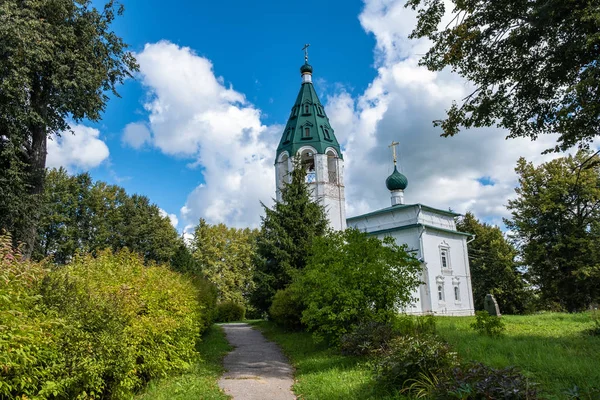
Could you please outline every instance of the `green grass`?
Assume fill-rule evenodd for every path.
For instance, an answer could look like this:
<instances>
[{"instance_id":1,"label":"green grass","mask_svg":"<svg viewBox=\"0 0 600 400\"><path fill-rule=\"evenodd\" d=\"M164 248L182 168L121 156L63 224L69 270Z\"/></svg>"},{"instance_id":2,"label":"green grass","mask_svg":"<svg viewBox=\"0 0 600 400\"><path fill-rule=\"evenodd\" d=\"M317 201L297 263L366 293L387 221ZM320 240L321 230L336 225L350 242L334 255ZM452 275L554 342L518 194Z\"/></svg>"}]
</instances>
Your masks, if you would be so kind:
<instances>
[{"instance_id":1,"label":"green grass","mask_svg":"<svg viewBox=\"0 0 600 400\"><path fill-rule=\"evenodd\" d=\"M217 384L218 379L224 371L222 364L222 359L232 348L228 343L221 327L214 325L205 333L197 348L201 356L188 372L184 374L151 382L145 391L135 398L139 400L212 400L229 399L230 397L222 393Z\"/></svg>"},{"instance_id":2,"label":"green grass","mask_svg":"<svg viewBox=\"0 0 600 400\"><path fill-rule=\"evenodd\" d=\"M260 329L268 339L278 343L296 370L295 375L296 382L293 387L295 393L302 399L325 399L329 400L342 399L348 400L355 399L365 400L374 399L402 399L398 394L393 395L377 385L373 377L372 370L367 361L362 358L342 356L338 350L328 348L324 343L318 344L313 341L312 334L297 332L286 332L280 329L271 322L261 321L251 323Z\"/></svg>"},{"instance_id":3,"label":"green grass","mask_svg":"<svg viewBox=\"0 0 600 400\"><path fill-rule=\"evenodd\" d=\"M539 383L548 398L554 399L565 398L565 392L575 386L587 389L600 387L600 336L592 337L585 332L594 326L588 313L576 314L548 313L528 316L502 316L506 326L505 334L499 338L492 338L480 335L470 328L470 324L474 321L475 317L440 317L436 319L439 334L449 342L458 352L462 359L479 361L494 367L518 366L533 381Z\"/></svg>"}]
</instances>

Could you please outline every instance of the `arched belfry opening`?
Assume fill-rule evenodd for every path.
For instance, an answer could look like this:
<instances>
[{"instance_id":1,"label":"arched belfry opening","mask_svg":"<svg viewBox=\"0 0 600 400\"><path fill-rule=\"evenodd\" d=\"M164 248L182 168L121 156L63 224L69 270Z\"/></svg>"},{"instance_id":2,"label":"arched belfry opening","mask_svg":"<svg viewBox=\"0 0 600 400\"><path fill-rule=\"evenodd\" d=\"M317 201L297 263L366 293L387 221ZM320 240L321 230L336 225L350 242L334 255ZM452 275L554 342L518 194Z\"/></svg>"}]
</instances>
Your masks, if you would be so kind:
<instances>
[{"instance_id":1,"label":"arched belfry opening","mask_svg":"<svg viewBox=\"0 0 600 400\"><path fill-rule=\"evenodd\" d=\"M282 135L277 151L277 157L275 161L276 170L277 200L281 202L281 190L289 179L290 174L297 156L301 166L306 171L306 179L313 198L325 207L331 227L337 230L342 230L346 228L344 183L343 185L343 155L323 106L320 102L312 82L312 75L313 69L306 56L306 62L300 69L302 80L301 87Z\"/></svg>"},{"instance_id":2,"label":"arched belfry opening","mask_svg":"<svg viewBox=\"0 0 600 400\"><path fill-rule=\"evenodd\" d=\"M331 149L326 152L327 158L328 183L337 184L339 183L338 162L338 158L337 153Z\"/></svg>"},{"instance_id":3,"label":"arched belfry opening","mask_svg":"<svg viewBox=\"0 0 600 400\"><path fill-rule=\"evenodd\" d=\"M300 152L300 158L302 167L305 169L306 175L305 181L308 183L312 183L316 182L315 154L315 150L311 149L305 149Z\"/></svg>"}]
</instances>

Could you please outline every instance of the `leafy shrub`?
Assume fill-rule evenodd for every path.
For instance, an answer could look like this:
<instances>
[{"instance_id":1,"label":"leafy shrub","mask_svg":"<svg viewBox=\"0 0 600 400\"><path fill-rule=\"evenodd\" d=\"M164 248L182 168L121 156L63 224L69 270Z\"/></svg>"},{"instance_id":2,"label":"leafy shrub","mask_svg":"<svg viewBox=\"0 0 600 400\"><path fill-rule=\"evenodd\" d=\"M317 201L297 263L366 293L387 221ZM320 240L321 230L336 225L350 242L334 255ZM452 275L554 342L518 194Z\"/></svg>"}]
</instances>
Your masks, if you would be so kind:
<instances>
[{"instance_id":1,"label":"leafy shrub","mask_svg":"<svg viewBox=\"0 0 600 400\"><path fill-rule=\"evenodd\" d=\"M245 318L245 308L243 305L230 301L218 304L216 310L216 322L225 322L240 321Z\"/></svg>"},{"instance_id":2,"label":"leafy shrub","mask_svg":"<svg viewBox=\"0 0 600 400\"><path fill-rule=\"evenodd\" d=\"M56 336L51 331L61 329L62 321L54 316L45 314L38 294L40 284L48 272L45 265L22 260L21 251L12 248L12 238L8 235L0 235L0 398L6 399L24 396L28 398L44 398L56 391L54 377L61 374L63 358L60 354Z\"/></svg>"},{"instance_id":3,"label":"leafy shrub","mask_svg":"<svg viewBox=\"0 0 600 400\"><path fill-rule=\"evenodd\" d=\"M82 393L95 393L98 397L127 398L148 380L186 369L195 354L195 345L201 331L209 321L203 312L211 306L198 303L201 296L197 288L189 279L162 266L145 266L142 257L125 250L118 253L102 252L95 258L88 255L78 257L69 265L55 271L46 278L41 293L48 308L67 320L66 327L61 334L61 351L66 357L65 373L68 378L65 387L66 397L75 398Z\"/></svg>"},{"instance_id":4,"label":"leafy shrub","mask_svg":"<svg viewBox=\"0 0 600 400\"><path fill-rule=\"evenodd\" d=\"M432 335L423 335L415 337L403 335L395 338L390 342L388 350L383 354L381 358L375 361L374 370L377 379L383 383L394 387L401 388L406 381L412 379L417 379L420 374L436 374L449 369L457 365L457 354L451 351L449 345Z\"/></svg>"},{"instance_id":5,"label":"leafy shrub","mask_svg":"<svg viewBox=\"0 0 600 400\"><path fill-rule=\"evenodd\" d=\"M269 314L272 320L277 324L287 329L296 330L303 327L301 320L302 314L305 308L302 301L302 297L298 286L293 284L284 289L277 291L273 299L272 305L269 310Z\"/></svg>"},{"instance_id":6,"label":"leafy shrub","mask_svg":"<svg viewBox=\"0 0 600 400\"><path fill-rule=\"evenodd\" d=\"M419 379L415 380L403 390L411 392L419 397L425 397L442 400L451 399L476 400L480 399L533 400L539 398L534 384L530 382L514 367L495 369L480 363L472 363L455 367L450 370L437 375L431 375L423 374Z\"/></svg>"},{"instance_id":7,"label":"leafy shrub","mask_svg":"<svg viewBox=\"0 0 600 400\"><path fill-rule=\"evenodd\" d=\"M126 250L115 254L108 252L100 253L96 259L90 256L77 256L70 265L48 272L43 265L21 260L21 255L10 248L10 240L0 237L0 383L0 398L73 399L128 399L148 380L187 368L192 358L196 356L195 346L202 329L207 325L210 305L198 302L202 296L197 286L184 276L159 266L145 266L142 258Z\"/></svg>"},{"instance_id":8,"label":"leafy shrub","mask_svg":"<svg viewBox=\"0 0 600 400\"><path fill-rule=\"evenodd\" d=\"M367 355L374 355L379 354L387 350L391 340L399 334L392 324L373 321L368 321L360 323L351 333L343 335L340 342L340 348L343 355L354 355L358 356Z\"/></svg>"},{"instance_id":9,"label":"leafy shrub","mask_svg":"<svg viewBox=\"0 0 600 400\"><path fill-rule=\"evenodd\" d=\"M500 317L491 315L486 311L476 311L476 321L470 325L472 329L476 330L478 333L494 337L500 336L506 328L504 323Z\"/></svg>"},{"instance_id":10,"label":"leafy shrub","mask_svg":"<svg viewBox=\"0 0 600 400\"><path fill-rule=\"evenodd\" d=\"M412 292L420 284L419 273L422 265L415 258L406 252L406 248L398 246L391 236L381 240L354 229L348 229L342 232L329 233L328 236L315 238L312 245L312 254L297 283L306 307L302 315L302 321L317 339L324 338L333 344L338 344L343 335L352 331L362 321L372 321L387 322L392 320L398 307L408 304L412 299Z\"/></svg>"}]
</instances>

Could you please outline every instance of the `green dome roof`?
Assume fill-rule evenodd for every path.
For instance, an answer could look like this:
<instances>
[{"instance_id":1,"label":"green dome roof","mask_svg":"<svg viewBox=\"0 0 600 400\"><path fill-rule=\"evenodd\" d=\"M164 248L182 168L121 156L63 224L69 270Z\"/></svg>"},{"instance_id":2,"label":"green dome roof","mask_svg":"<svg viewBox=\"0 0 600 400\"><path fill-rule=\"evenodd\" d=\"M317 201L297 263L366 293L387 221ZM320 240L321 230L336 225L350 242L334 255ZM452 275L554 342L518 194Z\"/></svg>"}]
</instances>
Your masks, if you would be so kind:
<instances>
[{"instance_id":1,"label":"green dome roof","mask_svg":"<svg viewBox=\"0 0 600 400\"><path fill-rule=\"evenodd\" d=\"M305 63L300 69L301 73L312 73L313 71L313 70L312 66L307 63Z\"/></svg>"},{"instance_id":2,"label":"green dome roof","mask_svg":"<svg viewBox=\"0 0 600 400\"><path fill-rule=\"evenodd\" d=\"M386 179L386 184L387 188L391 191L402 190L406 189L408 182L406 176L399 172L395 166L393 173Z\"/></svg>"}]
</instances>

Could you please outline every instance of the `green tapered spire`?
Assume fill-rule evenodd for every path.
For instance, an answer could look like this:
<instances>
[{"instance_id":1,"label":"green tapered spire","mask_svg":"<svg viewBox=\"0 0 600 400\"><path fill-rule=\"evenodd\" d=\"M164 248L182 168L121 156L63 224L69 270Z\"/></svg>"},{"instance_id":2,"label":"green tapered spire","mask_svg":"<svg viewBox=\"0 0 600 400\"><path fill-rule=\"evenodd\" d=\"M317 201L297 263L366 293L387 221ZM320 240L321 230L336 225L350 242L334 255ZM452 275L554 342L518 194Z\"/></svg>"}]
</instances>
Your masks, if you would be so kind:
<instances>
[{"instance_id":1,"label":"green tapered spire","mask_svg":"<svg viewBox=\"0 0 600 400\"><path fill-rule=\"evenodd\" d=\"M334 131L330 124L324 108L319 100L312 83L312 69L307 60L301 68L301 72L303 80L299 93L293 106L287 123L282 135L277 151L277 158L282 152L287 151L292 157L302 147L308 145L312 146L320 154L325 154L326 149L330 147L335 149L339 157L343 158L341 153L339 144L334 134Z\"/></svg>"}]
</instances>

